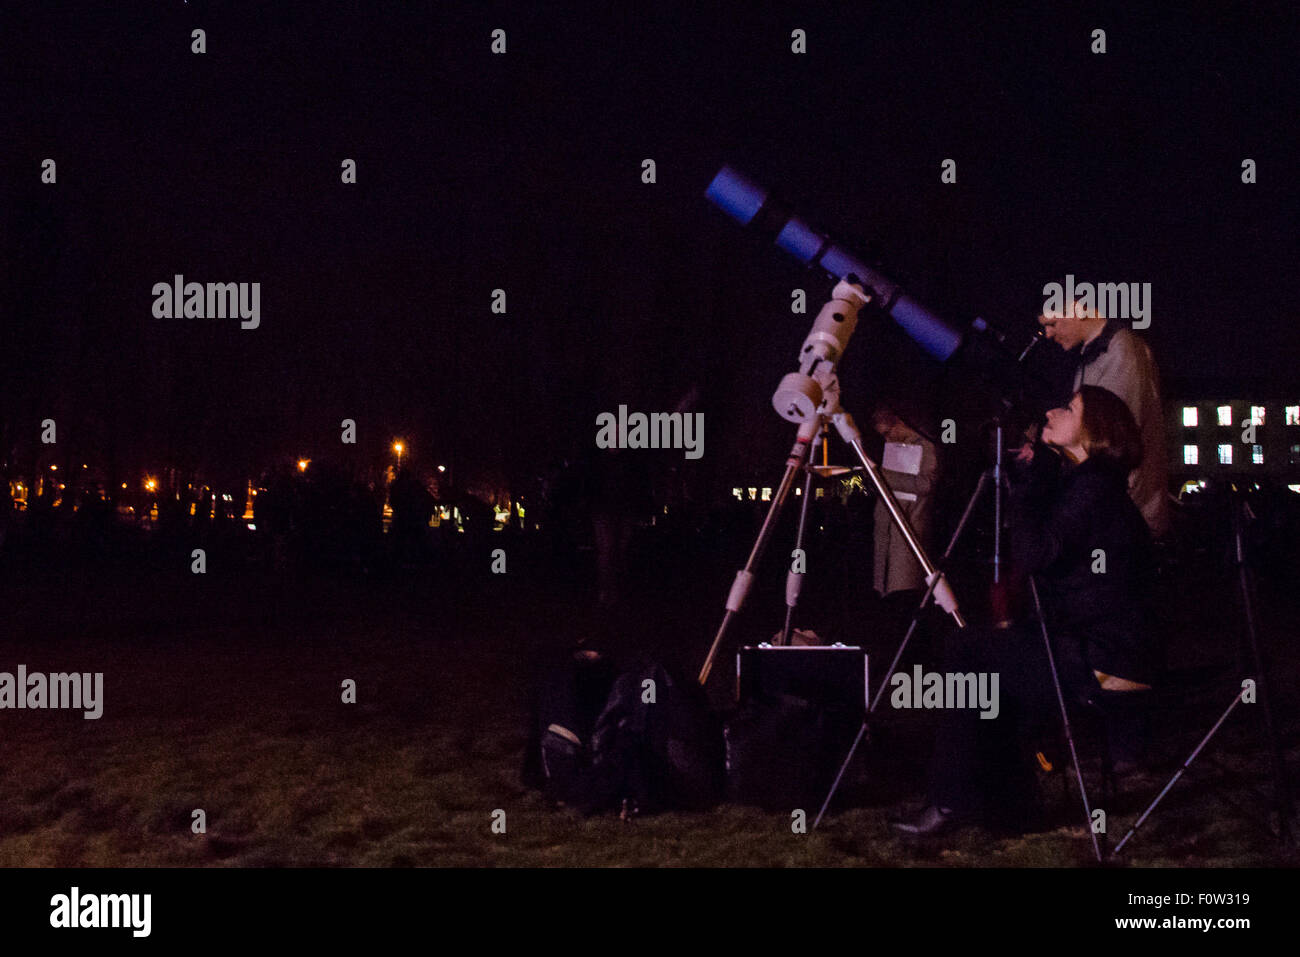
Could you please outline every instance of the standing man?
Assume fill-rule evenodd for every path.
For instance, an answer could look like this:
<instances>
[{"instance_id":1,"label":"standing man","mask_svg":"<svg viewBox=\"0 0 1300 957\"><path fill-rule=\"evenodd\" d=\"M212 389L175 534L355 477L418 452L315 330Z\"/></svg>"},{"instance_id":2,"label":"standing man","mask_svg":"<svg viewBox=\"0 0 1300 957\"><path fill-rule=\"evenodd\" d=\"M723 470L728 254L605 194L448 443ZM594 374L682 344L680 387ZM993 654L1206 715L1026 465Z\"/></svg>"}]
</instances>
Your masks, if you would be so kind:
<instances>
[{"instance_id":1,"label":"standing man","mask_svg":"<svg viewBox=\"0 0 1300 957\"><path fill-rule=\"evenodd\" d=\"M1071 394L1085 384L1104 388L1122 398L1139 425L1142 445L1142 463L1129 475L1129 492L1155 538L1162 538L1169 528L1168 473L1166 441L1158 371L1150 349L1144 341L1120 322L1103 318L1097 310L1072 301L1059 312L1047 312L1039 317L1046 338L1055 342L1067 353L1077 349L1078 353Z\"/></svg>"},{"instance_id":2,"label":"standing man","mask_svg":"<svg viewBox=\"0 0 1300 957\"><path fill-rule=\"evenodd\" d=\"M879 407L872 416L873 427L886 441L881 464L883 476L918 539L924 545L929 537L932 509L932 496L938 469L935 445L908 425L891 408ZM883 597L899 591L920 592L926 588L925 574L902 534L893 523L883 501L877 501L874 517L875 547L873 573L875 590ZM911 602L911 595L903 603Z\"/></svg>"}]
</instances>

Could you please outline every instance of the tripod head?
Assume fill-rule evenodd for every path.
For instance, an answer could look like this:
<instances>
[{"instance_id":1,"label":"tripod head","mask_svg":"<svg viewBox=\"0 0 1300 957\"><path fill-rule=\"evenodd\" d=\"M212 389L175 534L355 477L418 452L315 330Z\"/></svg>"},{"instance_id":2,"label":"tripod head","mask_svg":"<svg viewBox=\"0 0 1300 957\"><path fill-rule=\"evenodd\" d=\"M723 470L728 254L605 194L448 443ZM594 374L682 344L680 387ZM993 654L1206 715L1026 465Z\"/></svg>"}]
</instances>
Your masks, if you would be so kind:
<instances>
[{"instance_id":1,"label":"tripod head","mask_svg":"<svg viewBox=\"0 0 1300 957\"><path fill-rule=\"evenodd\" d=\"M773 395L773 408L788 421L803 424L828 411L822 408L830 393L835 396L834 406L838 407L838 384L836 369L856 328L860 307L871 300L860 284L842 279L835 286L831 297L821 309L799 352L799 369L784 376Z\"/></svg>"}]
</instances>

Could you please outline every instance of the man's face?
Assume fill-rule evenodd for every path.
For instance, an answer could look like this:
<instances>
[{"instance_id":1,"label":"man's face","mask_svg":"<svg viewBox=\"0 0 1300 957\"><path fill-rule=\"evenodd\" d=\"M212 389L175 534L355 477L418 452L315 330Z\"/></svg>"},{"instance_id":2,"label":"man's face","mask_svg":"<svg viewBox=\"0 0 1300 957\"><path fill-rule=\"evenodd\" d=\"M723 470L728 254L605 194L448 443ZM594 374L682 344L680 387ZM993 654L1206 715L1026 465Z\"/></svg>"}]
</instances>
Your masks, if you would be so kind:
<instances>
[{"instance_id":1,"label":"man's face","mask_svg":"<svg viewBox=\"0 0 1300 957\"><path fill-rule=\"evenodd\" d=\"M1056 343L1065 351L1069 351L1084 342L1089 330L1082 310L1075 304L1071 303L1060 312L1050 312L1037 317L1046 338Z\"/></svg>"}]
</instances>

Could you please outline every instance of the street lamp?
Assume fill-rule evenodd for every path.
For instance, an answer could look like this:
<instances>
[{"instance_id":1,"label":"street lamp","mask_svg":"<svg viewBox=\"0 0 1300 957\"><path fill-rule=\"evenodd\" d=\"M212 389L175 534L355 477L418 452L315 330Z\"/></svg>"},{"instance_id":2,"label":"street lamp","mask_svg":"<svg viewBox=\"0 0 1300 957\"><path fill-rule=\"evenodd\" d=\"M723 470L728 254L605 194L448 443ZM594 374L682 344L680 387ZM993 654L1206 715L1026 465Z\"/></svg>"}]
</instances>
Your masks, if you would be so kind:
<instances>
[{"instance_id":1,"label":"street lamp","mask_svg":"<svg viewBox=\"0 0 1300 957\"><path fill-rule=\"evenodd\" d=\"M405 447L403 442L399 441L395 441L392 447L397 456L397 467L400 472L401 466L401 460Z\"/></svg>"}]
</instances>

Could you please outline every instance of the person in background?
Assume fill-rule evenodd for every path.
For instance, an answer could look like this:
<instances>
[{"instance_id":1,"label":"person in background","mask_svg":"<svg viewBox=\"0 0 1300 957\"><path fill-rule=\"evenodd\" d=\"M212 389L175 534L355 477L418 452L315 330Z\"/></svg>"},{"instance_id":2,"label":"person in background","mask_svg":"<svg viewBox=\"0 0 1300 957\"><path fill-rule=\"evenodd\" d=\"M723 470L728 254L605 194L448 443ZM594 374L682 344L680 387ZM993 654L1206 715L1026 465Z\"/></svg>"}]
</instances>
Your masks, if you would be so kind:
<instances>
[{"instance_id":1,"label":"person in background","mask_svg":"<svg viewBox=\"0 0 1300 957\"><path fill-rule=\"evenodd\" d=\"M1071 392L1088 385L1104 388L1122 399L1138 424L1142 445L1142 463L1129 477L1129 490L1154 537L1160 540L1168 530L1170 518L1166 440L1158 370L1148 345L1130 329L1118 321L1102 317L1099 311L1074 302L1058 312L1046 312L1038 318L1046 337L1068 353L1078 350Z\"/></svg>"},{"instance_id":2,"label":"person in background","mask_svg":"<svg viewBox=\"0 0 1300 957\"><path fill-rule=\"evenodd\" d=\"M920 434L889 407L879 406L872 416L873 427L885 440L885 450L881 462L883 475L901 509L923 547L927 547L932 523L932 497L938 473L938 462L934 443ZM926 586L924 572L902 534L892 521L883 501L877 501L874 514L875 547L873 569L873 586L882 599L899 592L908 592L907 596L895 601L914 607Z\"/></svg>"}]
</instances>

